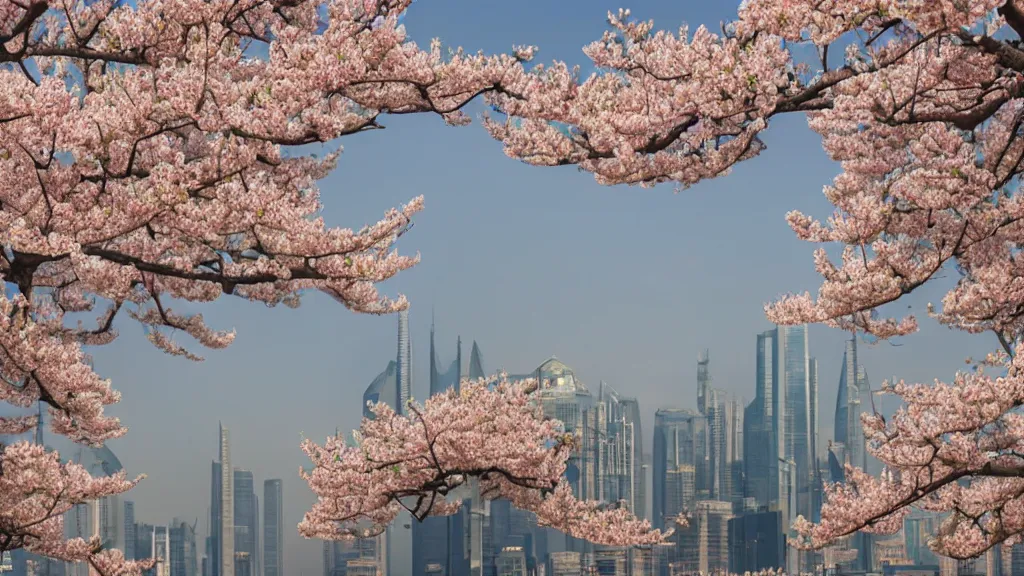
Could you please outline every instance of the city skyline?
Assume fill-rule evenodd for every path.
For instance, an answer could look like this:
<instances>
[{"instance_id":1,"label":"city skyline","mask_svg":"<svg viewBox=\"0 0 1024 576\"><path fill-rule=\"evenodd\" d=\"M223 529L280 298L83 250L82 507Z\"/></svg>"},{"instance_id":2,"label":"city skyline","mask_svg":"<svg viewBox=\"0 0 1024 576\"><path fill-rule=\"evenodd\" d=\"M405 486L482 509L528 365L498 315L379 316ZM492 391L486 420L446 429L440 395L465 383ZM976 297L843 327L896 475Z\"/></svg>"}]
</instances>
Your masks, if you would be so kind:
<instances>
[{"instance_id":1,"label":"city skyline","mask_svg":"<svg viewBox=\"0 0 1024 576\"><path fill-rule=\"evenodd\" d=\"M528 370L554 354L588 383L606 382L637 397L644 424L653 423L656 406L663 400L695 409L695 361L700 350L711 349L717 387L753 398L753 335L771 328L761 306L784 292L816 291L820 281L810 257L814 246L797 240L783 218L790 208L825 218L833 207L820 192L840 169L822 153L820 139L797 117L773 119L767 150L723 179L706 181L676 196L670 183L651 190L604 188L574 169L536 169L508 159L479 125L454 130L437 118L388 117L388 128L347 139L338 169L321 183L327 223L358 227L376 220L383 211L423 192L427 206L399 243L404 254L422 253L422 263L380 287L387 295L405 294L411 302L409 331L416 352L412 372L415 398L423 399L429 379L428 343L431 309L436 310L436 337L447 363L457 337L476 339L487 356L487 369ZM233 432L233 457L260 478L283 477L285 554L305 576L320 574L321 542L302 540L295 528L313 500L296 471L310 462L297 447L303 436L317 440L359 426L363 389L395 355L395 317L354 315L324 295L310 295L296 311L228 299L211 306L175 304L182 313L200 310L213 328L238 330L236 341L224 351L202 351L206 362L196 364L155 351L130 319L114 322L122 335L114 344L92 350L97 370L123 394L121 403L108 409L131 429L127 438L109 442L130 474L149 474L128 497L144 504L145 519L206 517L211 439L220 420ZM538 44L538 62L562 59L591 68L579 48L601 37L607 10L620 7L577 0L557 4L528 0L506 7L496 19L491 4L436 0L414 3L404 22L420 47L439 35L446 45L504 53L514 44ZM939 300L956 275L950 274L901 303L900 315L910 303L921 321L922 333L861 352L875 384L894 374L915 383L950 378L968 356L990 352L990 340L951 331L924 317L924 303ZM636 16L670 29L684 22L717 30L721 21L735 17L736 4L639 0L627 4ZM821 428L829 431L846 334L814 325L810 331L819 365ZM476 120L485 107L474 103L467 111ZM408 169L393 169L395 157Z\"/></svg>"},{"instance_id":2,"label":"city skyline","mask_svg":"<svg viewBox=\"0 0 1024 576\"><path fill-rule=\"evenodd\" d=\"M1018 450L986 450L985 442L1023 400L1011 398L980 423L971 419L992 387L1012 396L1024 345L1024 295L1011 290L1024 237L1016 223L1024 189L1024 163L1011 159L1024 112L1024 2L899 2L874 6L778 0L715 2L637 0L616 14L590 0L492 4L462 0L349 0L245 5L197 0L120 3L7 2L7 99L2 102L3 256L5 341L2 348L0 479L5 481L0 570L19 576L86 576L87 571L137 572L106 548L160 561L140 576L288 576L306 573L342 576L573 576L572 563L600 576L676 576L783 565L791 573L826 565L850 573L929 563L943 576L1023 576L1024 544L1004 555L988 548L1017 531L1016 492L992 493ZM366 448L333 453L315 449L330 434L353 438L370 401L385 401L399 413L461 379L504 371L552 380L535 394L546 417L561 420L579 442L564 442L523 407L522 389L474 389L404 425L368 426ZM857 479L845 463L879 474L859 422L868 410L891 416L899 400L877 395L893 380L914 386L888 434L868 434L889 467L879 481L825 491L824 482ZM976 563L927 557L921 535L934 517L913 517L901 539L857 533L932 496L952 517L931 547ZM441 495L467 504L458 516L419 525L402 509ZM335 525L355 530L365 519L381 520L372 546L318 546ZM624 507L667 527L685 510L693 523L669 538L609 509ZM830 542L826 550L776 554L780 538ZM496 488L531 513L481 498ZM94 474L124 474L129 480L90 482L72 463ZM923 474L915 454L928 445L939 448ZM438 430L453 438L422 442Z\"/></svg>"},{"instance_id":3,"label":"city skyline","mask_svg":"<svg viewBox=\"0 0 1024 576\"><path fill-rule=\"evenodd\" d=\"M650 517L648 510L654 510L654 522L658 525L659 474L665 474L664 463L659 468L657 451L664 449L664 440L660 449L658 443L661 414L675 412L697 419L704 426L703 439L690 438L694 442L689 457L698 467L691 470L691 482L696 482L690 491L690 501L682 503L703 522L708 522L709 514L722 514L716 507L727 506L731 509L748 505L742 502L747 480L733 475L741 470L749 475L749 467L742 465L744 439L758 426L757 418L745 420L752 407L766 407L765 390L772 387L772 395L784 404L785 394L776 394L778 389L787 390L793 388L784 366L788 360L807 367L798 380L810 395L807 400L818 399L814 353L816 348L800 326L796 331L777 329L752 335L747 352L756 357L759 368L749 394L739 396L721 391L715 384L715 364L705 349L690 366L694 370L692 404L697 410L686 409L678 410L664 404L654 407L659 416L655 419L653 433L654 465L639 483L642 487L623 493L620 479L610 484L604 479L596 482L588 480L592 464L596 462L610 471L609 464L598 462L604 457L590 456L582 460L570 460L570 465L578 468L583 475L576 489L589 498L612 501L622 498L637 503L632 494L647 492L653 485L654 501L639 514ZM231 568L237 576L258 576L263 567L259 537L270 529L265 521L261 524L253 472L234 464L232 457L232 443L229 429L220 423L218 461L212 462L211 498L229 497L232 521L229 528L219 521L218 506L211 505L211 528L220 525L220 534L231 533L229 543L235 550L235 560ZM642 408L635 399L624 397L603 381L598 381L596 394L576 376L572 368L552 356L535 370L511 378L537 377L547 379L569 391L568 399L584 393L588 399L583 413L568 412L552 403L550 415L564 419L567 415L579 414L568 419L569 428L581 431L586 447L588 430L593 426L607 426L628 414L637 429L642 429ZM857 408L872 401L867 395L869 380L858 350L857 339L844 341L842 369L838 375L834 407L835 421L846 420L846 426L835 426L826 443L830 456L841 458L865 458L863 448L849 438L857 434L854 424ZM484 374L479 346L474 339L468 359L461 353L462 337L457 336L453 364L443 373L438 370L439 360L435 339L435 321L432 317L430 334L431 378L427 386L437 392L457 382L465 364L466 376L478 377ZM397 316L399 338L398 359L388 361L388 366L365 390L364 399L388 399L393 402L400 402L401 381L397 369L404 355L410 355L415 339L408 335L408 315ZM182 556L188 548L182 548L182 531L188 527L176 518L169 524L138 524L139 538L150 538L143 546L179 565L185 562ZM412 537L396 546L390 536L385 535L382 550L391 550L387 564L397 570L386 574L394 576L410 573L418 576L421 572L415 572L416 528L429 527L429 523L416 525L411 532L400 530L396 534ZM114 462L113 466L102 464L103 471L120 469L120 463L107 447L97 452L97 462ZM677 557L677 561L706 567L708 562L717 567L713 558L701 555L689 559ZM222 485L225 469L220 462L228 462L232 480L227 491ZM830 409L811 404L805 406L811 418ZM793 479L791 506L798 507L799 486ZM124 517L134 516L134 501L124 503ZM796 443L792 440L778 443L780 451L791 450ZM554 388L541 390L541 398L548 411L549 393ZM636 470L636 459L617 473L630 475L629 470ZM588 547L579 548L569 538L565 538L569 550L592 550ZM708 462L702 466L694 460L700 453ZM797 357L787 351L787 338L791 341L788 347L798 349ZM801 511L783 511L789 519ZM848 380L855 377L858 388L850 387ZM614 412L606 412L613 405L624 407ZM647 442L642 435L637 438L641 447ZM793 417L788 414L783 423L792 423ZM789 403L787 413L796 409L794 403ZM715 549L725 550L723 539ZM702 550L710 544L703 541L698 547ZM361 555L354 566L366 561ZM756 494L759 490L752 482L751 488ZM750 396L754 397L748 404L743 400ZM795 478L798 467L790 469ZM404 564L405 568L394 568L395 564ZM434 542L447 545L443 538ZM738 460L739 468L733 466L733 460ZM773 345L774 341L782 341L780 346ZM281 481L268 478L266 482L277 482ZM490 557L489 562L496 562L496 557ZM737 485L744 487L735 493ZM696 540L686 545L698 545ZM208 554L214 549L206 546ZM399 529L404 521L399 518ZM816 457L815 465L822 461ZM776 381L778 386L768 386ZM786 455L792 460L792 452ZM328 557L325 546L325 562ZM153 576L165 576L162 572ZM192 576L183 572L181 576Z\"/></svg>"},{"instance_id":4,"label":"city skyline","mask_svg":"<svg viewBox=\"0 0 1024 576\"><path fill-rule=\"evenodd\" d=\"M696 391L697 391L699 387L697 383L698 379L696 373L696 366L699 362L695 361L690 363L691 382L693 383L691 387L693 394L689 395L690 400L688 401L686 396L682 397L679 402L672 403L676 405L696 407L698 403ZM641 401L639 408L640 413L647 413L653 410L657 410L659 407L648 404L644 405ZM467 359L463 353L462 358L464 366L463 370L467 373L473 360L468 358ZM756 390L756 384L752 384L744 395L748 398L753 397ZM393 367L391 368L393 376L397 384L397 376L395 368L397 368L397 362L389 361ZM819 406L819 410L825 414L831 413L831 410ZM752 356L754 355L753 346L747 347L748 354ZM286 541L289 536L296 537L296 534L289 534L287 527L285 530ZM414 397L421 400L425 394L414 394ZM835 382L839 380L839 378L833 378L831 379L826 379L826 383L830 381ZM832 403L827 400L828 396L825 396L827 405ZM647 480L647 485L650 486L650 477ZM396 325L392 322L392 331ZM417 340L414 335L411 339L414 341ZM461 340L461 337L457 336L456 341ZM699 354L693 359L699 360ZM422 383L429 386L429 381ZM756 374L755 378L751 378L752 382L756 380ZM418 365L414 364L413 366L415 369ZM423 388L421 384L418 388ZM648 505L650 505L650 500L648 500ZM397 319L397 315L393 318ZM394 342L393 338L390 342ZM650 441L649 437L646 441ZM835 387L838 391L838 386ZM827 388L832 386L826 386ZM494 370L489 368L489 370Z\"/></svg>"}]
</instances>

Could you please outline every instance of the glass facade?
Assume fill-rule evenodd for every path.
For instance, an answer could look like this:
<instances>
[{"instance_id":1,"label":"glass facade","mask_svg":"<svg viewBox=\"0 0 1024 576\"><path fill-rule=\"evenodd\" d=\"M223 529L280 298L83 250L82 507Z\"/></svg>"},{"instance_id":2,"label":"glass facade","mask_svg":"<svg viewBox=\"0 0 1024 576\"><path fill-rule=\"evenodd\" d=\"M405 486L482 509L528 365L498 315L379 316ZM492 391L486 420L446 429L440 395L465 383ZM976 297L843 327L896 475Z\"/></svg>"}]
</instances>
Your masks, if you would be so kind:
<instances>
[{"instance_id":1,"label":"glass facade","mask_svg":"<svg viewBox=\"0 0 1024 576\"><path fill-rule=\"evenodd\" d=\"M269 479L264 482L264 515L263 522L264 534L263 557L263 576L284 576L283 565L283 492L282 479Z\"/></svg>"},{"instance_id":2,"label":"glass facade","mask_svg":"<svg viewBox=\"0 0 1024 576\"><path fill-rule=\"evenodd\" d=\"M730 548L728 569L730 573L739 574L764 570L780 569L785 567L785 544L782 515L779 511L767 511L739 516L728 521L729 543Z\"/></svg>"}]
</instances>

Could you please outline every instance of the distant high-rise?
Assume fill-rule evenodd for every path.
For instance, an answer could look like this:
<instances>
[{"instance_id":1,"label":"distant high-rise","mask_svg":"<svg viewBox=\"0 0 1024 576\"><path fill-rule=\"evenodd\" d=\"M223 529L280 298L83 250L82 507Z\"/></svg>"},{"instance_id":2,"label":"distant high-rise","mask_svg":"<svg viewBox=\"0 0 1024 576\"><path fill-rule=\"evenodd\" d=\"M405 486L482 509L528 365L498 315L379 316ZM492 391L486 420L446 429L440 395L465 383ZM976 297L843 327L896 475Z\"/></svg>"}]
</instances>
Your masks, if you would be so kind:
<instances>
[{"instance_id":1,"label":"distant high-rise","mask_svg":"<svg viewBox=\"0 0 1024 576\"><path fill-rule=\"evenodd\" d=\"M408 310L403 310L399 314L398 336L397 375L399 394L399 405L395 408L400 414L404 414L408 410L407 406L411 396L411 356L409 330Z\"/></svg>"},{"instance_id":2,"label":"distant high-rise","mask_svg":"<svg viewBox=\"0 0 1024 576\"><path fill-rule=\"evenodd\" d=\"M710 364L709 351L705 350L698 356L697 379L697 398L698 412L703 416L704 432L705 441L701 443L701 453L697 455L695 460L696 480L696 489L699 493L704 494L703 498L713 498L716 493L718 476L716 472L716 439L720 430L718 426L717 397L714 392L710 370Z\"/></svg>"},{"instance_id":3,"label":"distant high-rise","mask_svg":"<svg viewBox=\"0 0 1024 576\"><path fill-rule=\"evenodd\" d=\"M862 410L861 400L864 394L861 385L866 385L866 376L859 362L856 338L851 338L846 344L836 403L834 434L835 441L844 444L850 464L857 467L866 468L866 453L863 431L860 421L860 414Z\"/></svg>"},{"instance_id":4,"label":"distant high-rise","mask_svg":"<svg viewBox=\"0 0 1024 576\"><path fill-rule=\"evenodd\" d=\"M152 528L152 552L150 557L156 560L154 571L155 576L170 576L170 553L171 549L170 542L170 534L167 526L156 526Z\"/></svg>"},{"instance_id":5,"label":"distant high-rise","mask_svg":"<svg viewBox=\"0 0 1024 576\"><path fill-rule=\"evenodd\" d=\"M723 407L725 438L720 465L720 479L721 491L720 500L730 502L737 506L741 505L744 495L744 478L743 461L744 457L743 442L744 400L732 397L725 400Z\"/></svg>"},{"instance_id":6,"label":"distant high-rise","mask_svg":"<svg viewBox=\"0 0 1024 576\"><path fill-rule=\"evenodd\" d=\"M137 537L135 519L134 502L126 500L124 503L124 523L125 547L123 551L126 560L136 560L136 541Z\"/></svg>"},{"instance_id":7,"label":"distant high-rise","mask_svg":"<svg viewBox=\"0 0 1024 576\"><path fill-rule=\"evenodd\" d=\"M617 452L616 471L620 488L618 494L625 496L632 512L639 518L646 518L646 479L643 458L643 433L640 408L636 398L619 398L621 409L621 419L616 425Z\"/></svg>"},{"instance_id":8,"label":"distant high-rise","mask_svg":"<svg viewBox=\"0 0 1024 576\"><path fill-rule=\"evenodd\" d=\"M780 355L782 362L780 374L785 384L787 398L785 418L786 422L785 438L787 443L784 458L794 460L796 475L796 514L810 518L811 471L814 460L811 442L811 401L808 333L806 325L779 327Z\"/></svg>"},{"instance_id":9,"label":"distant high-rise","mask_svg":"<svg viewBox=\"0 0 1024 576\"><path fill-rule=\"evenodd\" d=\"M819 451L821 447L820 443L819 424L819 401L818 378L817 374L818 368L817 359L810 356L808 364L809 398L809 408L810 434L809 438L812 468L812 475L817 475L817 466L814 464L820 456Z\"/></svg>"},{"instance_id":10,"label":"distant high-rise","mask_svg":"<svg viewBox=\"0 0 1024 576\"><path fill-rule=\"evenodd\" d=\"M169 547L168 556L170 572L168 576L197 576L197 557L195 527L175 517L168 529Z\"/></svg>"},{"instance_id":11,"label":"distant high-rise","mask_svg":"<svg viewBox=\"0 0 1024 576\"><path fill-rule=\"evenodd\" d=\"M578 434L581 439L581 448L573 451L568 460L565 476L575 495L580 498L595 498L600 489L599 474L599 462L597 458L597 422L604 419L606 415L589 390L575 375L573 370L556 358L552 356L531 373L526 375L510 376L511 380L536 379L541 383L537 393L545 416L561 420L567 432ZM566 550L584 552L591 547L590 543L567 536L551 529L545 529L547 544L560 540L564 541ZM470 363L471 373L475 369L482 371L482 367L474 368L474 359L479 357L479 350L474 346ZM603 415L598 417L598 410Z\"/></svg>"},{"instance_id":12,"label":"distant high-rise","mask_svg":"<svg viewBox=\"0 0 1024 576\"><path fill-rule=\"evenodd\" d=\"M219 548L218 552L219 570L215 576L235 576L235 561L234 498L234 481L230 450L230 435L228 430L220 424L220 451L219 474L220 478L219 495L219 523Z\"/></svg>"},{"instance_id":13,"label":"distant high-rise","mask_svg":"<svg viewBox=\"0 0 1024 576\"><path fill-rule=\"evenodd\" d=\"M147 523L140 523L136 525L136 559L140 560L153 558L154 534L155 527ZM152 569L145 574L154 574L155 570Z\"/></svg>"},{"instance_id":14,"label":"distant high-rise","mask_svg":"<svg viewBox=\"0 0 1024 576\"><path fill-rule=\"evenodd\" d=\"M698 358L697 392L698 394L698 412L706 416L708 412L709 404L713 404L710 397L711 395L712 381L709 368L709 353L706 349Z\"/></svg>"},{"instance_id":15,"label":"distant high-rise","mask_svg":"<svg viewBox=\"0 0 1024 576\"><path fill-rule=\"evenodd\" d=\"M210 516L206 548L208 574L205 576L219 576L220 570L221 537L222 533L221 522L222 508L221 504L222 492L221 486L222 482L221 463L214 460L211 464L211 495L209 512Z\"/></svg>"},{"instance_id":16,"label":"distant high-rise","mask_svg":"<svg viewBox=\"0 0 1024 576\"><path fill-rule=\"evenodd\" d=\"M691 411L680 409L658 409L655 419L653 445L652 485L653 489L652 524L657 529L675 528L675 518L684 511L691 510L694 503L696 461L704 454L701 442L704 426L704 416Z\"/></svg>"},{"instance_id":17,"label":"distant high-rise","mask_svg":"<svg viewBox=\"0 0 1024 576\"><path fill-rule=\"evenodd\" d=\"M784 453L785 403L785 387L779 377L778 349L779 345L778 330L773 329L757 335L756 350L755 399L744 409L744 454L745 496L754 498L759 506L778 506L780 499L780 476L778 456Z\"/></svg>"},{"instance_id":18,"label":"distant high-rise","mask_svg":"<svg viewBox=\"0 0 1024 576\"><path fill-rule=\"evenodd\" d=\"M258 503L254 490L254 478L252 472L247 470L235 469L233 474L234 520L236 564L238 559L238 553L244 553L245 561L251 576L258 576L259 562L258 517Z\"/></svg>"},{"instance_id":19,"label":"distant high-rise","mask_svg":"<svg viewBox=\"0 0 1024 576\"><path fill-rule=\"evenodd\" d=\"M821 441L819 423L819 403L818 366L816 358L811 357L809 361L810 405L810 426L811 432L810 441L812 454L810 518L814 522L819 522L824 488L822 455L819 451L823 448Z\"/></svg>"},{"instance_id":20,"label":"distant high-rise","mask_svg":"<svg viewBox=\"0 0 1024 576\"><path fill-rule=\"evenodd\" d=\"M732 505L728 502L705 500L697 503L688 527L680 529L674 537L677 549L669 567L669 573L682 574L724 574L729 568L729 557L728 522L732 517Z\"/></svg>"},{"instance_id":21,"label":"distant high-rise","mask_svg":"<svg viewBox=\"0 0 1024 576\"><path fill-rule=\"evenodd\" d=\"M708 482L707 486L708 494L706 499L721 500L724 487L723 482L725 464L726 432L727 427L725 409L725 393L719 390L709 389L706 398L706 410L705 414L708 433L708 447L706 460L708 464Z\"/></svg>"},{"instance_id":22,"label":"distant high-rise","mask_svg":"<svg viewBox=\"0 0 1024 576\"><path fill-rule=\"evenodd\" d=\"M836 441L831 447L829 456L830 470L833 481L845 481L844 465L847 464L867 470L867 459L863 429L859 419L862 409L862 399L870 393L866 374L859 362L856 336L847 341L839 383L835 413L834 436ZM871 569L871 538L869 534L857 533L851 536L850 545L859 552L853 567L862 570Z\"/></svg>"},{"instance_id":23,"label":"distant high-rise","mask_svg":"<svg viewBox=\"0 0 1024 576\"><path fill-rule=\"evenodd\" d=\"M283 496L282 479L269 479L264 481L264 517L263 576L284 576L283 564Z\"/></svg>"},{"instance_id":24,"label":"distant high-rise","mask_svg":"<svg viewBox=\"0 0 1024 576\"><path fill-rule=\"evenodd\" d=\"M730 554L729 555L729 572L733 574L755 573L764 570L778 570L785 567L785 533L781 514L778 510L755 513L750 513L728 520Z\"/></svg>"}]
</instances>

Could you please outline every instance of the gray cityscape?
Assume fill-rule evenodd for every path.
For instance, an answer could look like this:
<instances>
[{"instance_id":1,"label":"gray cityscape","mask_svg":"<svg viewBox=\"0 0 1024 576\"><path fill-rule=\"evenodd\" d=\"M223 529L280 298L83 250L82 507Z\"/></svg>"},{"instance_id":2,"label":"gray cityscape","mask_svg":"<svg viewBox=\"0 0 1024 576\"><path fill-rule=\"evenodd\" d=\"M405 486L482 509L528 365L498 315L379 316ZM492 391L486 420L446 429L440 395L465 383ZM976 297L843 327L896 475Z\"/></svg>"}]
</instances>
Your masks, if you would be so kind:
<instances>
[{"instance_id":1,"label":"gray cityscape","mask_svg":"<svg viewBox=\"0 0 1024 576\"><path fill-rule=\"evenodd\" d=\"M909 516L901 533L889 537L859 533L823 550L805 551L786 546L790 528L797 515L819 522L825 483L843 482L846 464L877 474L882 466L868 454L859 415L875 409L868 372L859 360L857 339L846 340L834 409L834 428L830 433L819 426L820 410L834 405L819 396L819 374L806 325L770 329L753 338L756 370L752 401L715 387L713 355L704 350L694 364L695 409L658 405L650 436L645 436L639 402L604 382L586 383L555 356L510 379L536 378L544 383L537 392L546 416L556 418L582 439L579 449L570 457L565 475L577 496L624 507L661 529L675 528L672 538L657 546L625 548L599 546L538 525L534 517L502 500L487 501L469 494L458 514L416 522L406 512L378 537L323 543L323 576L671 576L780 570L790 574L913 576L1011 576L1024 572L1024 548L1018 545L1007 554L997 547L977 560L959 562L934 555L925 544L940 518L918 513ZM65 519L69 537L99 534L105 544L122 549L128 559L157 558L151 576L292 576L284 551L283 481L277 477L262 480L262 509L258 478L233 460L231 431L220 424L210 470L210 488L204 540L196 536L200 518L143 521L135 501L118 495L74 508ZM373 418L367 403L384 402L400 413L412 395L412 347L408 310L398 315L397 354L363 392L364 417ZM429 394L436 394L490 373L475 340L464 359L462 337L457 338L451 364L441 363L432 320L429 343ZM1 567L13 576L88 576L87 566L64 564L16 550ZM123 467L110 448L77 447L70 459L86 466L93 475L110 475ZM35 442L50 446L40 427L35 434ZM675 521L686 517L686 528Z\"/></svg>"}]
</instances>

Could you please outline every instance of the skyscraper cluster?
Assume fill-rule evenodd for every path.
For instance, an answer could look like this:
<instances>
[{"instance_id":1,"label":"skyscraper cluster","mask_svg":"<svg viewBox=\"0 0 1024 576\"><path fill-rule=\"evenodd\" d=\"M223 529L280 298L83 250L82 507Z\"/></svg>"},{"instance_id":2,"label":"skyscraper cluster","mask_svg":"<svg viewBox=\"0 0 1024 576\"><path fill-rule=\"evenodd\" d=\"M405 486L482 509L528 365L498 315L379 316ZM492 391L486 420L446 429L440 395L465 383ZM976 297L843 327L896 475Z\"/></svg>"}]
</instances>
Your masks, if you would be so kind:
<instances>
[{"instance_id":1,"label":"skyscraper cluster","mask_svg":"<svg viewBox=\"0 0 1024 576\"><path fill-rule=\"evenodd\" d=\"M266 479L263 484L264 509L262 531L260 527L260 509L253 472L232 465L230 431L220 424L218 460L211 463L211 487L209 528L199 576L284 576L283 533L283 502L282 481L278 479Z\"/></svg>"},{"instance_id":2,"label":"skyscraper cluster","mask_svg":"<svg viewBox=\"0 0 1024 576\"><path fill-rule=\"evenodd\" d=\"M900 536L883 539L859 533L817 553L799 551L785 546L791 524L798 515L819 521L825 482L843 482L847 463L877 473L881 467L867 452L859 416L873 407L869 379L859 359L856 339L846 341L830 439L821 437L817 361L811 356L807 326L777 327L755 336L754 398L749 402L717 387L710 353L698 356L691 392L696 408L660 407L656 412L647 453L639 403L605 382L590 387L555 356L511 379L535 378L541 383L535 394L546 416L560 420L581 441L567 462L566 479L577 497L623 507L640 517L648 517L655 528L676 530L670 540L653 547L617 548L596 545L538 525L535 517L501 500L485 501L473 481L454 497L464 503L458 514L417 522L405 513L378 537L323 544L323 576L669 576L782 569L794 574L839 569L841 574L864 573L899 565L933 566L943 576L1024 576L1024 552L1019 546L1009 553L993 553L975 563L951 563L928 550L925 539L938 527L934 515L910 515ZM140 521L135 503L115 496L78 506L68 513L69 536L100 536L105 544L122 548L129 559L157 558L157 563L147 576L290 576L284 561L282 480L263 481L262 514L255 475L232 462L230 431L220 425L217 459L211 463L209 524L203 549L196 547L196 520L154 524ZM398 315L397 354L364 391L363 417L373 418L367 403L384 402L403 415L413 394L412 353L408 312ZM453 354L443 362L432 321L429 345L429 394L458 389L463 378L485 378L483 355L475 340L464 358L461 336L456 338ZM19 576L87 576L87 570L19 552L0 561L4 571ZM78 447L72 458L98 476L121 471L121 464L108 448Z\"/></svg>"},{"instance_id":3,"label":"skyscraper cluster","mask_svg":"<svg viewBox=\"0 0 1024 576\"><path fill-rule=\"evenodd\" d=\"M653 527L676 530L672 538L658 547L609 549L536 525L536 518L501 501L482 501L471 488L463 497L464 508L455 516L430 518L423 522L396 521L383 536L338 549L336 544L325 545L325 576L357 575L374 567L380 576L534 576L591 573L615 576L673 576L681 574L755 571L769 568L811 572L831 561L849 570L876 568L880 557L900 556L892 541L874 542L858 535L823 553L798 552L785 546L789 528L797 515L819 520L825 481L843 481L834 473L847 463L871 468L859 422L860 413L870 402L868 379L856 356L856 341L847 344L836 411L834 439L820 439L817 360L811 356L807 326L777 327L757 335L753 401L748 402L716 386L710 354L706 351L698 357L695 382L696 409L664 407L656 411L650 455L645 454L639 403L602 381L592 390L566 364L552 357L530 372L509 376L513 379L536 378L542 383L536 394L546 416L558 419L582 441L567 463L566 478L577 497L623 506L644 518L650 497ZM407 314L399 317L398 357L365 390L364 401L385 401L402 413L407 379L402 377L411 350ZM479 348L474 341L468 362L463 359L460 337L451 364L440 362L432 322L430 336L430 395L458 386L462 377L479 378L485 374ZM412 567L397 566L393 560L405 551L395 544L395 534L412 533Z\"/></svg>"}]
</instances>

